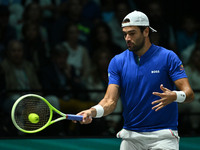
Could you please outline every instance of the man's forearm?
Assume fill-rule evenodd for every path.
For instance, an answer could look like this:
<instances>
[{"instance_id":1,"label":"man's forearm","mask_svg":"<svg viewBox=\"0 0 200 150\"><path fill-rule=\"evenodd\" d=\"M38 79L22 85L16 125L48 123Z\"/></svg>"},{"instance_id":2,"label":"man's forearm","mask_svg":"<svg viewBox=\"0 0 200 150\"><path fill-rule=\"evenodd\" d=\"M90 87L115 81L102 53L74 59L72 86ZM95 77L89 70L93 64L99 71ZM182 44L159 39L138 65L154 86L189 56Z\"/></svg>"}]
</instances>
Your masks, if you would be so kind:
<instances>
[{"instance_id":1,"label":"man's forearm","mask_svg":"<svg viewBox=\"0 0 200 150\"><path fill-rule=\"evenodd\" d=\"M188 103L193 101L194 99L194 93L192 89L191 91L188 87L188 89L185 89L184 91L186 95L186 99L185 99L184 103Z\"/></svg>"},{"instance_id":2,"label":"man's forearm","mask_svg":"<svg viewBox=\"0 0 200 150\"><path fill-rule=\"evenodd\" d=\"M102 116L106 116L110 114L115 110L117 103L117 101L116 100L108 99L104 98L102 101L101 100L99 104L104 108L104 115Z\"/></svg>"}]
</instances>

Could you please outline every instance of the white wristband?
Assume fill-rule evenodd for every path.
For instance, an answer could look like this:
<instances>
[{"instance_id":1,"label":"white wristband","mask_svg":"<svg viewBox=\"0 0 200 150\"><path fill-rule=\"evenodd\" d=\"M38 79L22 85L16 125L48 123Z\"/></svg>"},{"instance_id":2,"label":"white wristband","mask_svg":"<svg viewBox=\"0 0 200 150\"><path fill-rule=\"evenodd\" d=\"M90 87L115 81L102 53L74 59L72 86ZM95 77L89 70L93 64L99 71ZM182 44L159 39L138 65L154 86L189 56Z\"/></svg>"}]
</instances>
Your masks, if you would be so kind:
<instances>
[{"instance_id":1,"label":"white wristband","mask_svg":"<svg viewBox=\"0 0 200 150\"><path fill-rule=\"evenodd\" d=\"M96 117L94 118L101 118L103 116L104 112L104 108L100 105L99 104L92 107L93 108L97 109L96 110Z\"/></svg>"},{"instance_id":2,"label":"white wristband","mask_svg":"<svg viewBox=\"0 0 200 150\"><path fill-rule=\"evenodd\" d=\"M176 102L183 103L185 101L186 97L186 96L185 92L181 91L172 91L176 93L177 97L178 98L174 101Z\"/></svg>"}]
</instances>

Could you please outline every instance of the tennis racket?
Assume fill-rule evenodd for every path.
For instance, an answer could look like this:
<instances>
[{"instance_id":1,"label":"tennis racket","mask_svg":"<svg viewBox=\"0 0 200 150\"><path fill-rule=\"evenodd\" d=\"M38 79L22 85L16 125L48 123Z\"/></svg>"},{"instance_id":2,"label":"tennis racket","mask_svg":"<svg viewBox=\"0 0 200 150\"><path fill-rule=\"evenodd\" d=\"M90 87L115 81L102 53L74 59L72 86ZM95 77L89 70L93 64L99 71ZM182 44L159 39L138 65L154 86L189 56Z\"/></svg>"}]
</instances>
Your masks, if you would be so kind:
<instances>
[{"instance_id":1,"label":"tennis racket","mask_svg":"<svg viewBox=\"0 0 200 150\"><path fill-rule=\"evenodd\" d=\"M27 133L35 133L41 131L50 125L59 121L66 119L71 120L80 121L84 118L81 115L65 114L61 112L52 106L46 99L41 96L34 94L26 94L28 95L21 96L14 104L12 108L11 115L12 121L16 128L21 131ZM53 113L55 112L61 116L53 120Z\"/></svg>"}]
</instances>

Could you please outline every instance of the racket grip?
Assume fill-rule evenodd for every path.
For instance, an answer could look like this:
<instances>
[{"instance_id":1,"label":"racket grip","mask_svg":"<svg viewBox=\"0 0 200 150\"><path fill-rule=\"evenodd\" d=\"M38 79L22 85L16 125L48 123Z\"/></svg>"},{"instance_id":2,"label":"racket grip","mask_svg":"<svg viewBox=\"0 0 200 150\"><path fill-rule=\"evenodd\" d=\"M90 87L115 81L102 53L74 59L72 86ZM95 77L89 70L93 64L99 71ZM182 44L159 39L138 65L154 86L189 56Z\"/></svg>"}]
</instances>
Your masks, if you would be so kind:
<instances>
[{"instance_id":1,"label":"racket grip","mask_svg":"<svg viewBox=\"0 0 200 150\"><path fill-rule=\"evenodd\" d=\"M66 119L71 120L78 121L82 121L83 117L84 116L79 115L67 114L66 117Z\"/></svg>"}]
</instances>

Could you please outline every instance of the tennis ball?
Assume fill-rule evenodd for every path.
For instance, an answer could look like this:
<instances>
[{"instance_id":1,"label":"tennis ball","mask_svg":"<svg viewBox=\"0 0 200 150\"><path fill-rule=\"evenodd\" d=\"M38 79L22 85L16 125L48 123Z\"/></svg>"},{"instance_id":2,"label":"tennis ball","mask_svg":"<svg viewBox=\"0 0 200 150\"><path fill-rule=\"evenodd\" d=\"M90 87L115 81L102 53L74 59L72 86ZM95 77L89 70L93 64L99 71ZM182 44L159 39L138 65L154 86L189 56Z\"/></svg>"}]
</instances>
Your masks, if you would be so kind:
<instances>
[{"instance_id":1,"label":"tennis ball","mask_svg":"<svg viewBox=\"0 0 200 150\"><path fill-rule=\"evenodd\" d=\"M35 124L39 122L39 116L35 113L30 113L28 117L28 118L30 122Z\"/></svg>"}]
</instances>

